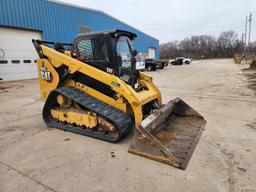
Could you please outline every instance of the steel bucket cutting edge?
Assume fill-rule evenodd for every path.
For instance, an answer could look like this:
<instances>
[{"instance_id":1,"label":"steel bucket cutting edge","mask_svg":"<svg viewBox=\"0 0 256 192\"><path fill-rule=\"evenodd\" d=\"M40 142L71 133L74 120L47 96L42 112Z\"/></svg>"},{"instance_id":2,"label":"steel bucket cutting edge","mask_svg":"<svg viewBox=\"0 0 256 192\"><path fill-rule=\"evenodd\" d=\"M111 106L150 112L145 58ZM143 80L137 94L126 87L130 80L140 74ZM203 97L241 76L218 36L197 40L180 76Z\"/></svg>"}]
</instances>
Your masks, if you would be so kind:
<instances>
[{"instance_id":1,"label":"steel bucket cutting edge","mask_svg":"<svg viewBox=\"0 0 256 192\"><path fill-rule=\"evenodd\" d=\"M197 112L187 104L179 98L175 99L170 101L152 114L143 120L142 122L136 130L134 134L128 151L131 153L149 158L158 161L178 167L185 170L196 147L204 129L206 122L204 118Z\"/></svg>"}]
</instances>

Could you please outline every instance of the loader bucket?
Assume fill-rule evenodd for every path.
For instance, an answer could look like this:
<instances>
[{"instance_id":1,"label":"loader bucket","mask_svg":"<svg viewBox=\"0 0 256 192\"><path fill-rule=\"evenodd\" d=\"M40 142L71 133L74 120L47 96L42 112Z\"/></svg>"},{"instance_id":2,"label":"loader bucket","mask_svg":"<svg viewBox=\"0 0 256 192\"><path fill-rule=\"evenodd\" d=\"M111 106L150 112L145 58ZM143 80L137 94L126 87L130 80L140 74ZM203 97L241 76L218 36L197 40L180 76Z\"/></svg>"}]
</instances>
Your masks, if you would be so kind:
<instances>
[{"instance_id":1,"label":"loader bucket","mask_svg":"<svg viewBox=\"0 0 256 192\"><path fill-rule=\"evenodd\" d=\"M175 99L170 101L152 114L143 120L139 127L138 127L135 132L128 152L138 155L142 156L158 161L169 164L185 170L200 138L204 129L206 122L204 118L198 113L183 101L178 98Z\"/></svg>"}]
</instances>

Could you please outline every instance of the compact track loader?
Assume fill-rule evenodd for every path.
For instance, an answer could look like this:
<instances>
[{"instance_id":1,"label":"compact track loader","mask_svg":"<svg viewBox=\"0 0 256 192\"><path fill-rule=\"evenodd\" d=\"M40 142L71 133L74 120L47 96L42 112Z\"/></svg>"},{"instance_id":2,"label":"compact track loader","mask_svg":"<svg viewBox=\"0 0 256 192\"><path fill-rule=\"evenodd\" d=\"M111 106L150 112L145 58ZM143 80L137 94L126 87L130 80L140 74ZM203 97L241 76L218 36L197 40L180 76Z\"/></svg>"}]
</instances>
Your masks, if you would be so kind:
<instances>
[{"instance_id":1,"label":"compact track loader","mask_svg":"<svg viewBox=\"0 0 256 192\"><path fill-rule=\"evenodd\" d=\"M72 44L67 43L51 42L36 40L32 40L40 58L37 60L41 98L45 103L43 110L43 119L48 126L92 137L110 142L118 142L134 129L132 141L128 152L149 158L185 169L200 138L206 122L203 117L179 98L170 101L166 104L162 105L161 95L157 87L153 84L152 77L145 73L136 70L136 61L135 57L137 53L133 48L133 40L137 37L133 33L121 30L114 30L105 32L81 34L77 36Z\"/></svg>"}]
</instances>

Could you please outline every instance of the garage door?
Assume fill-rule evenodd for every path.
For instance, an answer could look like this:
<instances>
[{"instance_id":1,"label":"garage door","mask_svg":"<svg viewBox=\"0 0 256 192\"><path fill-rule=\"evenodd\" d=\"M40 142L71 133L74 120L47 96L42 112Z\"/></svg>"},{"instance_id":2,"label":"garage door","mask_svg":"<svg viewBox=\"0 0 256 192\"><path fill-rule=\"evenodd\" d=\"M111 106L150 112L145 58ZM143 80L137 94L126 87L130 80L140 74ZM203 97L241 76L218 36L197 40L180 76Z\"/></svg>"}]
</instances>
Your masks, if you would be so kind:
<instances>
[{"instance_id":1,"label":"garage door","mask_svg":"<svg viewBox=\"0 0 256 192\"><path fill-rule=\"evenodd\" d=\"M148 53L148 57L153 59L156 58L156 49L154 48L149 48Z\"/></svg>"},{"instance_id":2,"label":"garage door","mask_svg":"<svg viewBox=\"0 0 256 192\"><path fill-rule=\"evenodd\" d=\"M28 79L33 78L37 78L37 68L35 60L38 56L33 45L31 41L33 39L42 39L41 33L39 32L24 30L10 28L0 27L0 78L5 81L11 80Z\"/></svg>"}]
</instances>

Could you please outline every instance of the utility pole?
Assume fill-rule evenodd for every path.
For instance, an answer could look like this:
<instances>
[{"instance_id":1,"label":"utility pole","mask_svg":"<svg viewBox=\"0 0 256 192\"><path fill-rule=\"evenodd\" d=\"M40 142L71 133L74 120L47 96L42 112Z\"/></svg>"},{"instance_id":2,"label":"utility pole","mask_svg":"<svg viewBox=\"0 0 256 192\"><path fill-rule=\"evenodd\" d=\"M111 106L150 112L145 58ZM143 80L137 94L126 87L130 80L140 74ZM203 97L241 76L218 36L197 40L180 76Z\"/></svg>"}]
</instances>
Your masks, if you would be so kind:
<instances>
[{"instance_id":1,"label":"utility pole","mask_svg":"<svg viewBox=\"0 0 256 192\"><path fill-rule=\"evenodd\" d=\"M241 51L242 53L245 48L245 35L246 34L242 33L241 42L242 48L241 46Z\"/></svg>"},{"instance_id":2,"label":"utility pole","mask_svg":"<svg viewBox=\"0 0 256 192\"><path fill-rule=\"evenodd\" d=\"M250 13L249 18L248 22L249 20L249 28L248 41L248 49L250 52L250 43L251 29L252 17L252 13Z\"/></svg>"},{"instance_id":3,"label":"utility pole","mask_svg":"<svg viewBox=\"0 0 256 192\"><path fill-rule=\"evenodd\" d=\"M244 55L246 52L247 38L247 26L248 16L246 16L245 28L244 39Z\"/></svg>"}]
</instances>

